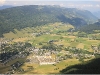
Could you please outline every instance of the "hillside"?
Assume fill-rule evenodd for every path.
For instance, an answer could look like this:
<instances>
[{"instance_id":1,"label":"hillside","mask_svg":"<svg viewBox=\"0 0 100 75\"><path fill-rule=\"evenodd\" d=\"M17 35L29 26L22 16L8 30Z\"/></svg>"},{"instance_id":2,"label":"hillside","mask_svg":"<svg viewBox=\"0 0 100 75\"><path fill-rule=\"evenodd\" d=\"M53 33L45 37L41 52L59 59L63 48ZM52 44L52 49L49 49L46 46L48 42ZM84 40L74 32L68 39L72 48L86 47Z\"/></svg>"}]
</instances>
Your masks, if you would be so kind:
<instances>
[{"instance_id":1,"label":"hillside","mask_svg":"<svg viewBox=\"0 0 100 75\"><path fill-rule=\"evenodd\" d=\"M62 70L61 73L66 74L100 74L100 70L99 72L100 68L99 64L100 62L100 58L95 58L97 59L94 59L90 61L88 61L83 64L83 63L76 65L70 66Z\"/></svg>"},{"instance_id":2,"label":"hillside","mask_svg":"<svg viewBox=\"0 0 100 75\"><path fill-rule=\"evenodd\" d=\"M19 30L23 28L30 27L34 27L38 25L39 27L39 25L43 25L49 23L61 22L68 23L72 24L73 26L77 26L77 27L85 25L89 23L95 22L97 19L92 13L86 10L81 10L74 8L65 8L57 6L41 6L35 5L32 5L28 6L21 6L9 8L2 10L0 10L0 35L1 37L3 33L6 33L10 31L13 31L13 29L17 29Z\"/></svg>"},{"instance_id":3,"label":"hillside","mask_svg":"<svg viewBox=\"0 0 100 75\"><path fill-rule=\"evenodd\" d=\"M78 28L78 30L83 32L90 33L99 33L100 31L100 21L96 22L92 24L87 25L80 28Z\"/></svg>"}]
</instances>

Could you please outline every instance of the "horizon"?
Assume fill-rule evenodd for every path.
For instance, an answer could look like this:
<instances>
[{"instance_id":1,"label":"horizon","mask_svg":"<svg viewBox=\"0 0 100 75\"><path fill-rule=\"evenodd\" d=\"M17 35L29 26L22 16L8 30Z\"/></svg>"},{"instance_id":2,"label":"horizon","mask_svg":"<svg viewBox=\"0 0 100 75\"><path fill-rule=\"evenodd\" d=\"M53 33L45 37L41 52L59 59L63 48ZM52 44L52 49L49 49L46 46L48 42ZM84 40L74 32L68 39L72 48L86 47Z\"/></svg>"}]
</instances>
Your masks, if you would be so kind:
<instances>
[{"instance_id":1,"label":"horizon","mask_svg":"<svg viewBox=\"0 0 100 75\"><path fill-rule=\"evenodd\" d=\"M81 9L88 10L92 12L100 11L100 0L87 0L89 1L85 0L80 0L82 1L76 0L46 0L48 1L44 0L28 0L30 1L22 0L1 0L0 2L0 6L6 5L17 6L31 5L58 5L62 7L71 8L76 8Z\"/></svg>"}]
</instances>

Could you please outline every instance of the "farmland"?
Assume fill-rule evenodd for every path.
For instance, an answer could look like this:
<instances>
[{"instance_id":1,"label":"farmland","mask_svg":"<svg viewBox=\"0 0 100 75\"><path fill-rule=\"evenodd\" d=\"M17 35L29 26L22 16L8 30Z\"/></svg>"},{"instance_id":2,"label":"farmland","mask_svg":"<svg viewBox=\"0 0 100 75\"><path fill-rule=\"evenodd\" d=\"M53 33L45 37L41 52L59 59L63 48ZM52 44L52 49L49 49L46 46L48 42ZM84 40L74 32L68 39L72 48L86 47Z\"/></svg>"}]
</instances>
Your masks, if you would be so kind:
<instances>
[{"instance_id":1,"label":"farmland","mask_svg":"<svg viewBox=\"0 0 100 75\"><path fill-rule=\"evenodd\" d=\"M77 31L67 31L75 28L73 26L69 24L59 23L58 22L53 24L51 23L47 25L40 26L34 27L28 27L20 30L14 29L14 31L11 31L8 33L3 34L4 38L2 38L6 41L8 39L12 39L8 42L6 43L9 45L5 46L6 48L1 49L1 51L0 53L4 52L4 50L9 49L8 51L9 52L12 49L13 50L10 52L14 52L12 51L15 50L11 48L10 50L8 47L14 47L17 52L18 50L18 53L16 53L16 58L18 58L18 55L23 55L19 57L21 59L14 59L11 61L2 66L2 63L0 63L0 72L3 73L7 73L8 71L11 67L10 65L15 64L16 61L23 61L18 64L24 63L16 69L15 69L14 73L23 74L34 74L32 73L41 74L56 74L60 73L59 71L67 67L72 65L81 63L82 62L86 62L84 61L89 60L95 58L95 54L99 54L100 52L94 54L94 50L91 47L91 45L99 46L100 42L99 41L94 39L89 39L95 34L87 34L87 36L81 37L79 36L79 32ZM49 56L52 56L52 59L55 59L56 64L50 64L42 65L35 63L31 63L33 62L29 61L32 60L34 56L43 56L47 54L49 54ZM96 34L99 36L100 36L100 34ZM21 57L24 55L24 58ZM27 62L26 61L26 60L30 60ZM9 60L11 58L10 56ZM6 60L7 62L7 59Z\"/></svg>"}]
</instances>

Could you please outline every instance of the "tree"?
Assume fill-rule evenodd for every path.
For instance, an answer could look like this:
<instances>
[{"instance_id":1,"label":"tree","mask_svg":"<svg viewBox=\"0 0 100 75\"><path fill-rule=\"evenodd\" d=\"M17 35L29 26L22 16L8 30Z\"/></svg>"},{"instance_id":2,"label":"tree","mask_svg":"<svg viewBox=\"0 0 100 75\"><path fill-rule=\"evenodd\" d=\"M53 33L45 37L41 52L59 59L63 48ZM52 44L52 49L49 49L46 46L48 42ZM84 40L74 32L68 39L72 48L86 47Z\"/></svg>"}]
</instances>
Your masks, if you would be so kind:
<instances>
[{"instance_id":1,"label":"tree","mask_svg":"<svg viewBox=\"0 0 100 75\"><path fill-rule=\"evenodd\" d=\"M25 41L25 46L28 47L32 47L32 45L30 43L26 42Z\"/></svg>"}]
</instances>

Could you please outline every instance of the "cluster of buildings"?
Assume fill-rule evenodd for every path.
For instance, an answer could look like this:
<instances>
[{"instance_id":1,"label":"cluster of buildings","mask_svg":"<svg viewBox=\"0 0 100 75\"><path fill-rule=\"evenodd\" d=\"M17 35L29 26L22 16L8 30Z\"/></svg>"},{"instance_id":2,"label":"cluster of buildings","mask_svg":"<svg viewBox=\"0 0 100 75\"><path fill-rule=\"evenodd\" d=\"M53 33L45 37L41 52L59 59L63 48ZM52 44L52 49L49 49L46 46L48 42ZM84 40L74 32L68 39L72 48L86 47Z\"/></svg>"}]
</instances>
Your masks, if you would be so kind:
<instances>
[{"instance_id":1,"label":"cluster of buildings","mask_svg":"<svg viewBox=\"0 0 100 75\"><path fill-rule=\"evenodd\" d=\"M55 64L56 63L54 58L51 58L51 56L34 56L29 58L29 63L36 63L40 65L49 64Z\"/></svg>"},{"instance_id":2,"label":"cluster of buildings","mask_svg":"<svg viewBox=\"0 0 100 75\"><path fill-rule=\"evenodd\" d=\"M55 59L51 58L51 56L36 56L38 60L40 65L47 64L55 64Z\"/></svg>"}]
</instances>

